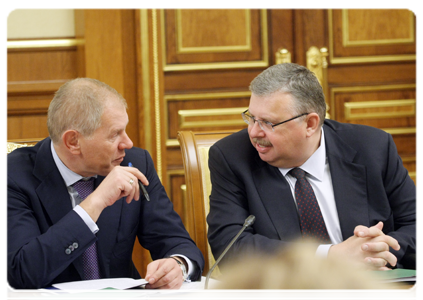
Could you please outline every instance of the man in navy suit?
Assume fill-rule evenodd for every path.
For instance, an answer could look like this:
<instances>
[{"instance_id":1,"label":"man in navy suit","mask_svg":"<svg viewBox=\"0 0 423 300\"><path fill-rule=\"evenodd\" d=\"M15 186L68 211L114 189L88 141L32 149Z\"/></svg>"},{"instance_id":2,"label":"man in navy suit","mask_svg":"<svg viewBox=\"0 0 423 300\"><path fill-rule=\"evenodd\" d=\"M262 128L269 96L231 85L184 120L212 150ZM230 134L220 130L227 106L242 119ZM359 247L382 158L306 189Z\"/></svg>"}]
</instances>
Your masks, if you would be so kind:
<instances>
[{"instance_id":1,"label":"man in navy suit","mask_svg":"<svg viewBox=\"0 0 423 300\"><path fill-rule=\"evenodd\" d=\"M148 265L145 278L149 283L147 288L179 288L185 280L199 280L204 266L203 255L189 236L167 195L157 175L151 158L147 151L135 147L125 131L128 121L126 100L111 87L95 79L80 78L65 83L57 92L49 107L48 116L49 137L33 147L17 149L8 155L8 282L14 288L38 288L47 287L55 283L82 280L95 269L99 278L140 277L132 261L132 252L136 236L142 246L150 251L153 261ZM83 200L74 183L94 177L94 190ZM95 244L97 253L94 257L97 266L84 264L83 253ZM138 184L139 179L145 186L150 199L146 199Z\"/></svg>"},{"instance_id":2,"label":"man in navy suit","mask_svg":"<svg viewBox=\"0 0 423 300\"><path fill-rule=\"evenodd\" d=\"M325 119L326 108L324 94L316 77L307 68L294 64L280 64L269 68L257 76L250 85L251 97L248 110L242 115L249 127L220 140L211 147L209 154L209 166L211 174L212 190L210 198L210 212L207 218L209 227L208 238L214 256L219 257L229 243L242 227L249 214L256 217L254 225L246 229L224 258L223 263L230 261L242 251L275 251L293 242L298 242L309 225L302 221L302 213L297 209L296 178L290 171L295 168L303 169L315 195L328 235L326 242L318 242L315 254L329 257L340 257L374 269L386 270L396 266L414 268L416 248L415 206L416 194L415 185L403 165L391 136L382 130L366 126L341 123Z\"/></svg>"}]
</instances>

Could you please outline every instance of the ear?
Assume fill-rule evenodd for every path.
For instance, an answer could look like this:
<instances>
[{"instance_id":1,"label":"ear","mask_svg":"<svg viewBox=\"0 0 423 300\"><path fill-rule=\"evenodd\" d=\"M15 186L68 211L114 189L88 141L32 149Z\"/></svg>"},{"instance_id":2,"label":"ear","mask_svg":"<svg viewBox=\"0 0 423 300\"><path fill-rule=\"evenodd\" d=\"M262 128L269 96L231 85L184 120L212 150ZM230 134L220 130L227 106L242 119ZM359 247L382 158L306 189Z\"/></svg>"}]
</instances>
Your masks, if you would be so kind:
<instances>
[{"instance_id":1,"label":"ear","mask_svg":"<svg viewBox=\"0 0 423 300\"><path fill-rule=\"evenodd\" d=\"M319 128L320 117L319 116L317 113L311 113L306 116L306 122L307 126L306 129L306 133L307 137L311 137Z\"/></svg>"},{"instance_id":2,"label":"ear","mask_svg":"<svg viewBox=\"0 0 423 300\"><path fill-rule=\"evenodd\" d=\"M74 130L67 130L62 136L62 141L67 150L72 154L77 155L81 154L80 153L80 146L79 139L80 135L78 131Z\"/></svg>"}]
</instances>

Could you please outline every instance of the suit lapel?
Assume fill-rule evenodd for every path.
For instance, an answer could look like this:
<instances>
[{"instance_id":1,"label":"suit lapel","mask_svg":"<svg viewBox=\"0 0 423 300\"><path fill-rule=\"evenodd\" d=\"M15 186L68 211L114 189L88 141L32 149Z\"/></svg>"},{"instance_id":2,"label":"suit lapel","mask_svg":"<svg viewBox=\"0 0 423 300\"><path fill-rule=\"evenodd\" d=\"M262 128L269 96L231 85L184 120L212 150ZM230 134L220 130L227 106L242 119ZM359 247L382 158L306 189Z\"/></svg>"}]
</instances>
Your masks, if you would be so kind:
<instances>
[{"instance_id":1,"label":"suit lapel","mask_svg":"<svg viewBox=\"0 0 423 300\"><path fill-rule=\"evenodd\" d=\"M50 139L48 138L42 141L35 160L34 169L33 174L42 181L38 187L37 186L36 192L46 211L53 225L63 218L72 208L69 194L67 190L66 185L59 172L55 164L51 153L50 144Z\"/></svg>"},{"instance_id":2,"label":"suit lapel","mask_svg":"<svg viewBox=\"0 0 423 300\"><path fill-rule=\"evenodd\" d=\"M359 225L369 226L367 193L366 174L366 169L364 165L357 164L352 161L356 155L356 151L339 138L336 133L331 127L324 126L325 133L326 153L328 158L330 169L335 200L342 233L344 240L353 235L354 228Z\"/></svg>"},{"instance_id":3,"label":"suit lapel","mask_svg":"<svg viewBox=\"0 0 423 300\"><path fill-rule=\"evenodd\" d=\"M279 239L285 241L294 239L301 235L299 219L296 206L289 185L278 169L273 167L257 158L258 168L254 172L255 176L253 178L256 188L270 218L279 236Z\"/></svg>"},{"instance_id":4,"label":"suit lapel","mask_svg":"<svg viewBox=\"0 0 423 300\"><path fill-rule=\"evenodd\" d=\"M48 138L41 142L40 148L37 153L35 161L33 174L41 181L40 185L36 188L36 192L50 220L52 225L56 223L72 210L72 206L69 194L65 183L53 159L50 146L51 140ZM73 264L82 279L83 277L83 272L82 257L79 257L73 261Z\"/></svg>"}]
</instances>

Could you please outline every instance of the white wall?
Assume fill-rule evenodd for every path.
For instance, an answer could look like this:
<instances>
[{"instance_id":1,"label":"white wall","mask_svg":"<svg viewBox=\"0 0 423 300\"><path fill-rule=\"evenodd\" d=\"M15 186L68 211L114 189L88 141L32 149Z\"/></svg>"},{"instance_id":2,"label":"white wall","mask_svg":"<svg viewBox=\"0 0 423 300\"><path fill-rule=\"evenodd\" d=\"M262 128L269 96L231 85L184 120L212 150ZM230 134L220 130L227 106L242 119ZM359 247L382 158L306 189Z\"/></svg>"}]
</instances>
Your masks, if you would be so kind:
<instances>
[{"instance_id":1,"label":"white wall","mask_svg":"<svg viewBox=\"0 0 423 300\"><path fill-rule=\"evenodd\" d=\"M16 9L9 14L7 21L7 39L25 39L48 38L62 38L75 37L74 22L74 9Z\"/></svg>"}]
</instances>

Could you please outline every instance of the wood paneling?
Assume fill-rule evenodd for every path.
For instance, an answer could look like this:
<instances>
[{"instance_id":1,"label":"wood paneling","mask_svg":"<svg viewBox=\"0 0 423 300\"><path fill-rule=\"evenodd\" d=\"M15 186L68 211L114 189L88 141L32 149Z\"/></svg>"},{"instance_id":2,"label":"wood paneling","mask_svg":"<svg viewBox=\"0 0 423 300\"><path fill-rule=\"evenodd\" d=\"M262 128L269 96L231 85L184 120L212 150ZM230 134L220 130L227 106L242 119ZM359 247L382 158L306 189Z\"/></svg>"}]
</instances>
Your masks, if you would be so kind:
<instances>
[{"instance_id":1,"label":"wood paneling","mask_svg":"<svg viewBox=\"0 0 423 300\"><path fill-rule=\"evenodd\" d=\"M180 64L185 64L185 68L199 68L195 64L211 63L212 64L218 63L248 62L266 60L265 56L268 53L262 53L263 41L263 35L262 28L263 16L259 10L219 10L211 9L207 10L197 9L191 10L165 10L163 15L164 33L165 69L173 66L176 71Z\"/></svg>"},{"instance_id":2,"label":"wood paneling","mask_svg":"<svg viewBox=\"0 0 423 300\"><path fill-rule=\"evenodd\" d=\"M143 104L138 98L137 73L136 38L135 34L136 30L135 11L131 10L101 10L90 9L86 10L75 10L76 35L85 42L78 49L78 57L83 63L79 63L80 68L78 71L80 76L94 78L106 83L117 90L127 100L128 108L129 123L126 129L128 134L133 141L135 146L144 146L142 131L138 131L139 125L139 116L138 112L143 109Z\"/></svg>"},{"instance_id":3,"label":"wood paneling","mask_svg":"<svg viewBox=\"0 0 423 300\"><path fill-rule=\"evenodd\" d=\"M75 66L76 62L76 47L70 47L61 50L46 48L42 49L36 48L18 48L8 50L7 63L7 70L8 82L43 81L75 78L76 74L76 70Z\"/></svg>"},{"instance_id":4,"label":"wood paneling","mask_svg":"<svg viewBox=\"0 0 423 300\"><path fill-rule=\"evenodd\" d=\"M13 139L44 138L48 136L47 125L47 112L48 106L56 90L66 81L76 76L76 48L73 46L69 47L41 48L36 47L36 41L34 41L34 47L9 49L7 57L8 64L7 73L8 84L7 107L7 139Z\"/></svg>"},{"instance_id":5,"label":"wood paneling","mask_svg":"<svg viewBox=\"0 0 423 300\"><path fill-rule=\"evenodd\" d=\"M394 10L390 9L384 10L350 9L344 12L346 13L346 20L343 33L348 35L348 38L344 38L344 44L353 46L362 44L401 43L409 43L414 41L414 17L411 11L407 10Z\"/></svg>"},{"instance_id":6,"label":"wood paneling","mask_svg":"<svg viewBox=\"0 0 423 300\"><path fill-rule=\"evenodd\" d=\"M407 10L332 10L329 15L329 32L332 38L330 52L333 63L337 63L337 58L340 63L368 62L375 61L384 61L415 60L416 39L415 38L415 17L411 11Z\"/></svg>"},{"instance_id":7,"label":"wood paneling","mask_svg":"<svg viewBox=\"0 0 423 300\"><path fill-rule=\"evenodd\" d=\"M168 139L176 139L178 130L208 131L218 130L224 128L233 130L245 128L246 126L241 117L241 113L248 107L249 99L249 92L244 92L239 95L234 93L235 97L230 98L231 94L227 93L220 96L212 94L206 94L186 95L187 98L184 99L183 94L176 98L165 97L167 100ZM187 96L196 96L189 98Z\"/></svg>"}]
</instances>

